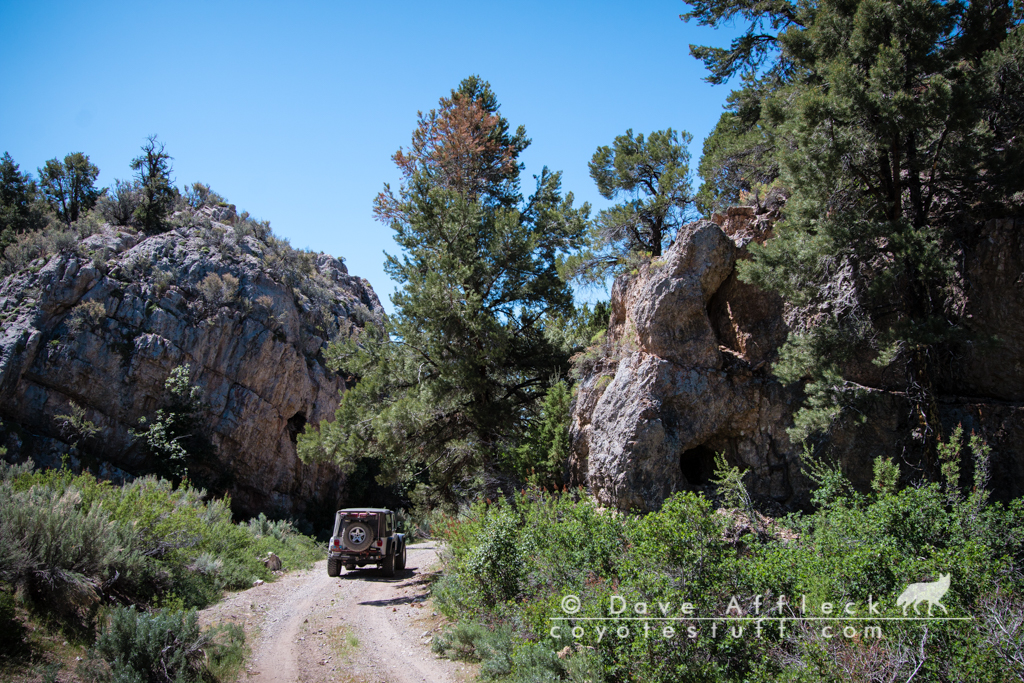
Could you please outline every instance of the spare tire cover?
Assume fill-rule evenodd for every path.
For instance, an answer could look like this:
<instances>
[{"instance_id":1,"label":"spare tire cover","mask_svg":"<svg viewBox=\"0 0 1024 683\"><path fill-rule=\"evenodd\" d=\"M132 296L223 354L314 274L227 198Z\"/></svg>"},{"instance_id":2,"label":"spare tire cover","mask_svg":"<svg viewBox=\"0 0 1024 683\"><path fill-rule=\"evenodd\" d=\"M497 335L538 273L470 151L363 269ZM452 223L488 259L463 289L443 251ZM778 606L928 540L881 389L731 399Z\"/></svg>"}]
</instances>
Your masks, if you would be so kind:
<instances>
[{"instance_id":1,"label":"spare tire cover","mask_svg":"<svg viewBox=\"0 0 1024 683\"><path fill-rule=\"evenodd\" d=\"M373 533L369 525L363 522L351 522L346 526L342 536L344 545L349 549L355 551L361 551L367 549L373 541Z\"/></svg>"}]
</instances>

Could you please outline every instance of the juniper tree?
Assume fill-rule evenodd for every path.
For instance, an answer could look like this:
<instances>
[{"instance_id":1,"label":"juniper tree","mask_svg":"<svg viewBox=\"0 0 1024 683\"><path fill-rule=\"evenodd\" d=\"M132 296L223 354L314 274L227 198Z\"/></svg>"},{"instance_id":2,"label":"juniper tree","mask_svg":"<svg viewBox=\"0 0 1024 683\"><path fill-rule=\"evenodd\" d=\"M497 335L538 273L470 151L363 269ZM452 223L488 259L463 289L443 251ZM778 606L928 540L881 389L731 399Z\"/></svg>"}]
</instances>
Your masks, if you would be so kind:
<instances>
[{"instance_id":1,"label":"juniper tree","mask_svg":"<svg viewBox=\"0 0 1024 683\"><path fill-rule=\"evenodd\" d=\"M1024 57L1019 8L1008 4L941 3L930 0L822 0L806 3L717 0L694 3L684 18L715 26L741 16L749 27L729 48L690 47L708 66L712 83L743 75L745 81L704 150L728 149L702 170L719 198L776 172L792 195L772 240L751 248L754 260L740 264L742 278L783 295L794 308L794 325L775 371L787 381L806 380L808 400L796 419L796 438L826 431L835 418L864 395L846 363L857 353L898 372L884 389L904 389L919 420L917 434L930 453L939 436L935 395L937 352L962 333L954 256L973 226L986 217L1013 211L1011 197L1022 188L1022 122ZM761 157L753 173L736 160Z\"/></svg>"},{"instance_id":2,"label":"juniper tree","mask_svg":"<svg viewBox=\"0 0 1024 683\"><path fill-rule=\"evenodd\" d=\"M536 189L528 199L521 196L519 155L530 143L522 126L512 132L488 83L470 76L428 113L421 114L410 147L393 155L403 179L397 192L386 186L375 202L376 217L393 230L402 255L387 255L385 269L402 287L391 297L396 312L378 327L369 324L359 337L334 343L326 353L330 365L356 383L344 393L334 421L306 431L298 450L304 459L329 459L349 468L362 456L380 457L383 478L396 482L428 473L432 482L449 498L480 474L495 473L502 453L519 440L528 418L554 378L567 369L567 352L543 333L545 316L571 313L572 295L556 271L557 257L578 246L586 224L587 207L574 208L572 195L561 196L560 175L545 168L536 179Z\"/></svg>"}]
</instances>

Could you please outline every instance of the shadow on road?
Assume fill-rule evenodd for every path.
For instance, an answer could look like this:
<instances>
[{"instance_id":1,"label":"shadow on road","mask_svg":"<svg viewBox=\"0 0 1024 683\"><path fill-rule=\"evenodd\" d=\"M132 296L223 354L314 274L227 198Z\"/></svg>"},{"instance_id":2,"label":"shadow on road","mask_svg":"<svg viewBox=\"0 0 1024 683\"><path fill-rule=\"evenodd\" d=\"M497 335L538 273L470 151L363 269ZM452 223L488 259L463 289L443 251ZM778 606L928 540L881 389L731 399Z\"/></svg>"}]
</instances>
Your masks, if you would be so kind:
<instances>
[{"instance_id":1,"label":"shadow on road","mask_svg":"<svg viewBox=\"0 0 1024 683\"><path fill-rule=\"evenodd\" d=\"M384 607L392 607L404 605L421 604L425 601L425 596L420 595L418 596L402 596L389 599L364 601L359 603L361 605Z\"/></svg>"}]
</instances>

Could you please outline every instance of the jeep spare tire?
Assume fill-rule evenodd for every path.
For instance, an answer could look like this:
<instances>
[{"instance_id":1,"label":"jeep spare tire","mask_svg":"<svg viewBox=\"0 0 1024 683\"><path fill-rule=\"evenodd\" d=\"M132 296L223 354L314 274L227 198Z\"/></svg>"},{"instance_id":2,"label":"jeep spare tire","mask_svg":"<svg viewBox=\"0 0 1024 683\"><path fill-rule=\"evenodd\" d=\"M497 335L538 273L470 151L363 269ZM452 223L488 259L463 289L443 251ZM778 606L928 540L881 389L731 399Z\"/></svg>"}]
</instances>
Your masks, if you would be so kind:
<instances>
[{"instance_id":1,"label":"jeep spare tire","mask_svg":"<svg viewBox=\"0 0 1024 683\"><path fill-rule=\"evenodd\" d=\"M373 532L368 524L361 522L352 522L347 525L343 533L343 542L346 547L353 551L362 551L367 549L373 541Z\"/></svg>"}]
</instances>

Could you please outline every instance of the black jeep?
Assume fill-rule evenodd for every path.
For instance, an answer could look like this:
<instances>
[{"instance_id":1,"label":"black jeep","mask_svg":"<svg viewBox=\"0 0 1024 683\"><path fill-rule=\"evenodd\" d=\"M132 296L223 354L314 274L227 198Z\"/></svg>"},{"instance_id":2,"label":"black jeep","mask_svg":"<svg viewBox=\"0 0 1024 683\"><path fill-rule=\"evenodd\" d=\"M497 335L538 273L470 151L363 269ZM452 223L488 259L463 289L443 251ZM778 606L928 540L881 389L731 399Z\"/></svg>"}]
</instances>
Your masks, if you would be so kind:
<instances>
[{"instance_id":1,"label":"black jeep","mask_svg":"<svg viewBox=\"0 0 1024 683\"><path fill-rule=\"evenodd\" d=\"M385 576L395 576L395 569L404 569L406 565L406 543L405 534L399 532L395 513L391 510L375 508L350 508L337 511L333 534L328 546L328 574L333 577L339 575L341 566L350 571L368 564L375 564L384 571Z\"/></svg>"}]
</instances>

